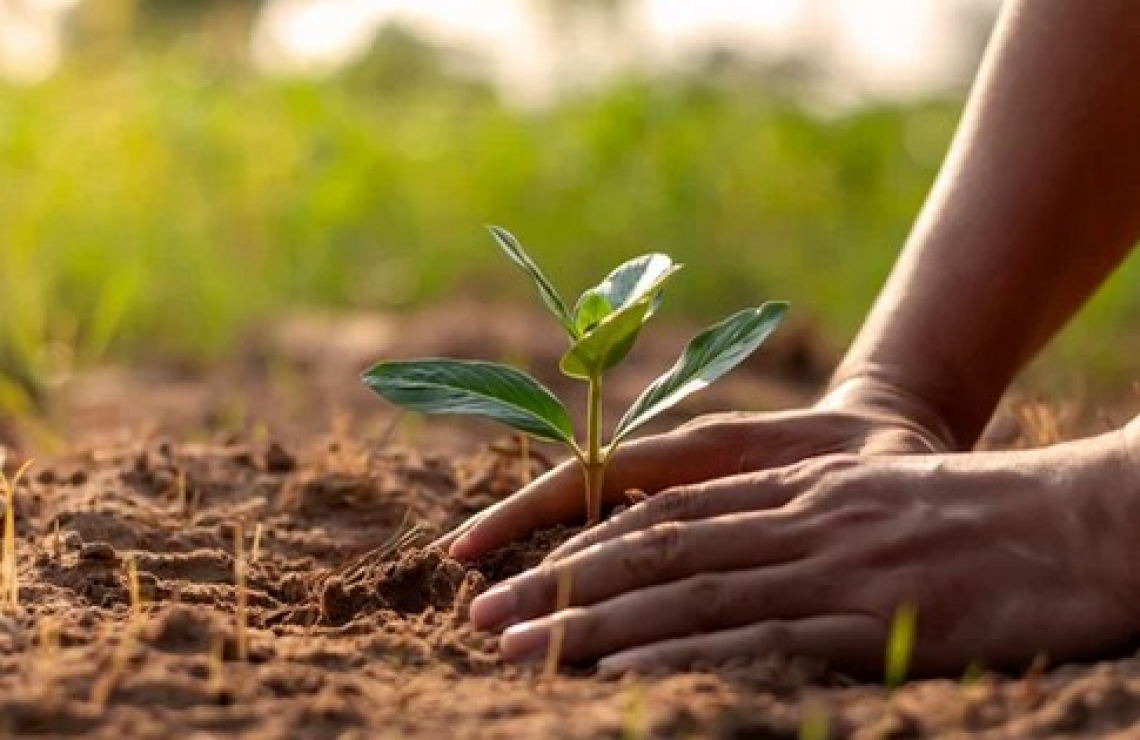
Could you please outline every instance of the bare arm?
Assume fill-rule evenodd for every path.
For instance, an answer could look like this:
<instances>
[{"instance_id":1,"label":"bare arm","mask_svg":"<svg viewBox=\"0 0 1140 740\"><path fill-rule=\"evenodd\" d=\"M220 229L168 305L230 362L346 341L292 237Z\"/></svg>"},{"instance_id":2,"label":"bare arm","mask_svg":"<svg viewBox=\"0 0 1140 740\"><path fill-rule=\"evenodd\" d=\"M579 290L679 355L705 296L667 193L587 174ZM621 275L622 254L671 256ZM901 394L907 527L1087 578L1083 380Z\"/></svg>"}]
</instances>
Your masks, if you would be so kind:
<instances>
[{"instance_id":1,"label":"bare arm","mask_svg":"<svg viewBox=\"0 0 1140 740\"><path fill-rule=\"evenodd\" d=\"M892 275L836 375L826 406L857 399L863 388L884 384L921 399L945 422L949 447L971 447L1009 382L1089 296L1140 236L1140 10L1132 0L1099 0L1090 4L1063 0L1017 0L1006 4L947 160Z\"/></svg>"},{"instance_id":2,"label":"bare arm","mask_svg":"<svg viewBox=\"0 0 1140 740\"><path fill-rule=\"evenodd\" d=\"M1125 254L1140 232L1140 10L1132 0L1010 0L1003 12L948 158L890 279L836 375L829 393L815 407L783 413L705 417L667 434L634 441L617 455L607 475L608 502L617 504L628 487L652 494L680 487L702 501L701 486L711 489L733 476L776 469L801 461L845 452L868 458L897 453L925 453L971 447L1011 379L1084 301ZM476 558L534 530L576 518L581 511L580 472L565 464L511 498L478 515L437 542L461 558Z\"/></svg>"}]
</instances>

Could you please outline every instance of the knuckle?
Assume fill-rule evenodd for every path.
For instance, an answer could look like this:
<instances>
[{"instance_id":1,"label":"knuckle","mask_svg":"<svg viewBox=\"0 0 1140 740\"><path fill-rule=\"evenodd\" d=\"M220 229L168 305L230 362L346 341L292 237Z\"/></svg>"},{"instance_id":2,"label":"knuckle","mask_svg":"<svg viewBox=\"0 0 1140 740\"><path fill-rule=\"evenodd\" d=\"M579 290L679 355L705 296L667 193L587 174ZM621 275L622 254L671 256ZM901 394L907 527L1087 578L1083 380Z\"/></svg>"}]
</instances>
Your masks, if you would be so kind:
<instances>
[{"instance_id":1,"label":"knuckle","mask_svg":"<svg viewBox=\"0 0 1140 740\"><path fill-rule=\"evenodd\" d=\"M796 651L794 632L785 620L772 620L756 626L753 636L754 647L766 653L782 655L788 657Z\"/></svg>"},{"instance_id":2,"label":"knuckle","mask_svg":"<svg viewBox=\"0 0 1140 740\"><path fill-rule=\"evenodd\" d=\"M606 620L595 609L575 608L566 611L561 619L565 632L566 647L575 654L590 652L605 641Z\"/></svg>"},{"instance_id":3,"label":"knuckle","mask_svg":"<svg viewBox=\"0 0 1140 740\"><path fill-rule=\"evenodd\" d=\"M829 480L838 479L843 480L859 467L860 460L857 455L846 453L835 453L809 459L797 467L802 475L812 480Z\"/></svg>"},{"instance_id":4,"label":"knuckle","mask_svg":"<svg viewBox=\"0 0 1140 740\"><path fill-rule=\"evenodd\" d=\"M647 503L644 508L644 525L650 525L684 519L693 518L699 514L702 497L699 487L685 486L666 490Z\"/></svg>"},{"instance_id":5,"label":"knuckle","mask_svg":"<svg viewBox=\"0 0 1140 740\"><path fill-rule=\"evenodd\" d=\"M543 563L532 572L531 577L523 581L516 587L521 607L531 614L554 608L557 597L558 584L562 569L558 566L548 563Z\"/></svg>"},{"instance_id":6,"label":"knuckle","mask_svg":"<svg viewBox=\"0 0 1140 740\"><path fill-rule=\"evenodd\" d=\"M694 620L694 627L701 632L713 631L723 620L728 596L725 585L722 579L715 575L709 574L703 574L690 579L687 588L687 596L692 607L692 613Z\"/></svg>"},{"instance_id":7,"label":"knuckle","mask_svg":"<svg viewBox=\"0 0 1140 740\"><path fill-rule=\"evenodd\" d=\"M648 578L657 574L674 572L685 556L685 528L677 522L665 522L643 531L636 540L636 546L623 564L632 575L643 578Z\"/></svg>"}]
</instances>

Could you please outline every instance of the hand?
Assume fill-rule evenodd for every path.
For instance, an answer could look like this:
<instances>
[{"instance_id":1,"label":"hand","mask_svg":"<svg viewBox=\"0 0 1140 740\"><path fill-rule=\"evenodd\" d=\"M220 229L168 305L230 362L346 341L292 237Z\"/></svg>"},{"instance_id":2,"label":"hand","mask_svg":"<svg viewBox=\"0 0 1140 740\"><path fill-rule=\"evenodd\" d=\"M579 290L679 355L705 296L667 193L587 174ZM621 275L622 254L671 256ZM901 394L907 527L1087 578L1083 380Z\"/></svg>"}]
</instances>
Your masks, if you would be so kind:
<instances>
[{"instance_id":1,"label":"hand","mask_svg":"<svg viewBox=\"0 0 1140 740\"><path fill-rule=\"evenodd\" d=\"M995 669L1026 665L1040 652L1053 661L1092 657L1127 648L1140 631L1140 577L1134 569L1140 496L1137 467L1119 433L1035 451L866 458L835 456L665 492L570 540L538 568L510 580L475 600L470 618L481 629L513 624L502 637L503 656L513 661L543 654L554 625L564 628L563 662L601 661L600 667L612 671L639 670L785 653L818 657L839 669L861 674L881 673L891 622L901 604L917 609L918 629L910 671L916 674L947 674L978 660ZM569 573L571 607L552 614L558 581Z\"/></svg>"},{"instance_id":2,"label":"hand","mask_svg":"<svg viewBox=\"0 0 1140 740\"><path fill-rule=\"evenodd\" d=\"M944 450L953 445L945 425L917 399L882 382L859 378L841 384L812 409L770 414L720 414L701 417L667 434L635 440L619 448L606 473L605 492L607 505L629 503L625 493L633 488L648 495L678 486L781 467L806 459L839 453L863 455L926 453ZM583 518L583 477L575 461L565 462L520 492L478 514L433 544L460 560L475 560L534 531Z\"/></svg>"}]
</instances>

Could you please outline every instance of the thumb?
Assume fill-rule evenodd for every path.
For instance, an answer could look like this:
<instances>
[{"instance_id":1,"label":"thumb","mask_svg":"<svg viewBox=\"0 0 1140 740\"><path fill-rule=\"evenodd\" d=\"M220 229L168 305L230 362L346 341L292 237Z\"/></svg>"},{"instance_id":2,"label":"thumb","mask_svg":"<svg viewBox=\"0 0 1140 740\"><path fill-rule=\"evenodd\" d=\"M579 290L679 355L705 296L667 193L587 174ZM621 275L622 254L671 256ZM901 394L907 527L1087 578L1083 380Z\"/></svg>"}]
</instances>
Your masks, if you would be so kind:
<instances>
[{"instance_id":1,"label":"thumb","mask_svg":"<svg viewBox=\"0 0 1140 740\"><path fill-rule=\"evenodd\" d=\"M447 548L451 556L460 560L474 560L534 532L557 525L584 520L585 508L583 474L576 459L563 463L511 497L496 504L437 541L438 546ZM607 468L604 481L604 504L612 505L626 501L626 491L635 489L650 495L672 487L739 473L741 454L721 438L700 434L698 429L682 429L665 434L631 441L617 450Z\"/></svg>"}]
</instances>

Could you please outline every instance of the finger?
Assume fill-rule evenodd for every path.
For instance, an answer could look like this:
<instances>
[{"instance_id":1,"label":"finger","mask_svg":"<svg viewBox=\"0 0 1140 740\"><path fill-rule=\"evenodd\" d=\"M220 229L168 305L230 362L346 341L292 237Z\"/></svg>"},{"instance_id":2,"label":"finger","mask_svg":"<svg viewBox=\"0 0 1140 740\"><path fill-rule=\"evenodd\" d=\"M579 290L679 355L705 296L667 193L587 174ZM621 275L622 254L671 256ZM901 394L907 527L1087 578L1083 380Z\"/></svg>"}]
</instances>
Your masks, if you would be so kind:
<instances>
[{"instance_id":1,"label":"finger","mask_svg":"<svg viewBox=\"0 0 1140 740\"><path fill-rule=\"evenodd\" d=\"M803 556L811 545L804 529L804 520L780 510L687 522L667 522L610 540L555 563L549 563L508 580L476 598L470 606L469 617L476 629L491 629L548 614L555 609L559 584L568 578L571 588L569 606L588 606L637 589L680 580L701 573L740 570L795 560Z\"/></svg>"},{"instance_id":2,"label":"finger","mask_svg":"<svg viewBox=\"0 0 1140 740\"><path fill-rule=\"evenodd\" d=\"M887 632L881 620L865 614L837 614L794 620L768 621L713 633L680 638L619 652L601 660L597 666L603 674L642 673L663 669L683 670L699 665L716 665L747 659L759 659L775 655L787 657L811 657L825 662L832 668L863 674L883 672Z\"/></svg>"},{"instance_id":3,"label":"finger","mask_svg":"<svg viewBox=\"0 0 1140 740\"><path fill-rule=\"evenodd\" d=\"M672 488L634 506L618 515L575 536L549 554L545 560L554 562L568 557L598 544L667 522L707 519L735 513L774 509L788 503L809 483L806 478L787 480L775 473L768 475L751 473L723 478L695 485Z\"/></svg>"},{"instance_id":4,"label":"finger","mask_svg":"<svg viewBox=\"0 0 1140 740\"><path fill-rule=\"evenodd\" d=\"M585 508L583 478L577 462L572 460L558 466L515 495L495 505L455 537L445 536L451 556L461 560L474 560L533 532L559 524L582 519ZM621 447L607 467L605 479L605 501L611 505L621 502L626 491L634 488L650 494L674 486L738 473L740 463L739 456L699 434L683 430L678 430L667 434L635 440Z\"/></svg>"},{"instance_id":5,"label":"finger","mask_svg":"<svg viewBox=\"0 0 1140 740\"><path fill-rule=\"evenodd\" d=\"M433 548L448 552L450 551L452 543L468 531L484 518L489 515L493 507L489 507L469 517L456 527L445 533L429 544L428 548Z\"/></svg>"},{"instance_id":6,"label":"finger","mask_svg":"<svg viewBox=\"0 0 1140 740\"><path fill-rule=\"evenodd\" d=\"M815 616L837 612L839 585L834 581L817 579L815 565L809 561L796 561L769 568L701 575L628 593L588 607L574 607L540 619L518 624L505 631L500 640L502 655L509 660L531 659L545 651L554 627L563 632L562 655L564 662L587 661L636 647L671 639L744 626L754 622Z\"/></svg>"}]
</instances>

